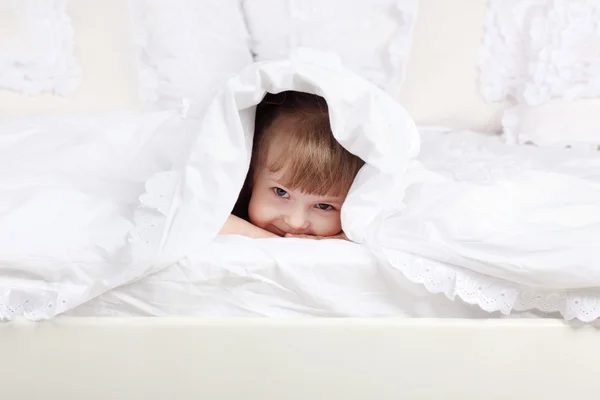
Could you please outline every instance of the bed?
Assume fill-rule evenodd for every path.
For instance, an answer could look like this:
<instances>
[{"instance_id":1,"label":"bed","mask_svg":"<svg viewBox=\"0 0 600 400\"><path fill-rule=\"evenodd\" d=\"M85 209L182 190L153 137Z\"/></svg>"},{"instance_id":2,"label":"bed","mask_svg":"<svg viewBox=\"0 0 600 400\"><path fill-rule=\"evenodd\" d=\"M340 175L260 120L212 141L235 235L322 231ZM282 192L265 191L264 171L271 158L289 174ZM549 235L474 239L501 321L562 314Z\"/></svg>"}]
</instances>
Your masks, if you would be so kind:
<instances>
[{"instance_id":1,"label":"bed","mask_svg":"<svg viewBox=\"0 0 600 400\"><path fill-rule=\"evenodd\" d=\"M3 393L8 398L199 398L398 398L539 398L588 397L600 388L593 374L600 335L592 325L564 321L562 315L533 311L494 312L442 290L432 294L421 282L416 284L397 270L386 268L372 253L350 243L308 244L284 239L277 247L239 237L221 237L213 241L206 251L124 285L95 293L86 301L50 320L34 322L17 317L0 325ZM415 22L412 50L403 39L396 41L395 56L383 63L402 73L381 84L401 102L420 126L441 125L427 130L475 136L482 141L499 141L500 117L510 100L483 101L477 89L476 66L487 2L464 0L463 6L435 0L420 0L417 20L416 1L398 2L400 20ZM78 37L76 52L84 78L72 67L69 79L83 79L83 84L73 92L67 84L63 97L44 95L31 97L0 90L0 123L17 116L81 112L92 113L173 105L173 98L212 90L213 79L200 80L188 87L193 71L183 70L181 80L160 76L140 82L134 60L122 38L129 30L120 1L106 1L97 16L97 6L83 0L67 5ZM208 70L219 71L218 82L253 58L246 46L248 32L234 32L236 43L227 42ZM254 38L253 52L266 59L279 54L261 54L268 46L255 37L271 38L278 43L295 42L273 36L256 18L246 21ZM185 39L172 57L194 66L214 45L191 52ZM137 32L137 51L150 59L164 57L162 43L153 43ZM238 26L243 19L235 2L211 10L235 17L230 26ZM234 244L244 259L224 264L222 252ZM269 5L266 1L244 2L246 16L261 17L252 4ZM285 263L272 263L287 251L299 255ZM118 28L103 36L102 22L116 24ZM436 26L438 41L431 42L431 26ZM352 65L372 72L375 65ZM311 261L310 255L318 248L320 259ZM310 7L297 14L305 18L311 14ZM452 52L445 51L460 42L464 46ZM151 73L147 64L141 69L143 77ZM104 50L101 64L94 49ZM52 299L51 307L64 305L57 299ZM399 89L404 74L407 82Z\"/></svg>"},{"instance_id":2,"label":"bed","mask_svg":"<svg viewBox=\"0 0 600 400\"><path fill-rule=\"evenodd\" d=\"M0 346L5 361L1 363L3 394L12 399L56 398L123 399L203 398L220 399L292 399L325 398L337 399L394 398L434 399L447 398L476 399L585 398L598 391L598 381L593 377L598 356L598 332L592 327L574 328L555 320L319 319L293 319L127 318L58 318L43 324L18 321L0 326Z\"/></svg>"}]
</instances>

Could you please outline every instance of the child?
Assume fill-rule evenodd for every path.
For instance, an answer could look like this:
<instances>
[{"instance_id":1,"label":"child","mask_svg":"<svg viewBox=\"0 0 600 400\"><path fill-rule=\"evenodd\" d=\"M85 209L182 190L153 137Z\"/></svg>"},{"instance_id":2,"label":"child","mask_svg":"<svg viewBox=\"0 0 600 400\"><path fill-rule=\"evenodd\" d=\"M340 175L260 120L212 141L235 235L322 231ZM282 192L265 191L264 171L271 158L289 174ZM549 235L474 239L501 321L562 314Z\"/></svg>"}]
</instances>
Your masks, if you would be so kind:
<instances>
[{"instance_id":1,"label":"child","mask_svg":"<svg viewBox=\"0 0 600 400\"><path fill-rule=\"evenodd\" d=\"M255 238L281 237L324 238L346 238L341 228L340 211L354 178L364 162L344 149L332 135L327 104L322 97L300 92L288 91L274 95L269 93L257 107L254 141L250 168L246 181L234 210L220 233L225 234L239 234Z\"/></svg>"}]
</instances>

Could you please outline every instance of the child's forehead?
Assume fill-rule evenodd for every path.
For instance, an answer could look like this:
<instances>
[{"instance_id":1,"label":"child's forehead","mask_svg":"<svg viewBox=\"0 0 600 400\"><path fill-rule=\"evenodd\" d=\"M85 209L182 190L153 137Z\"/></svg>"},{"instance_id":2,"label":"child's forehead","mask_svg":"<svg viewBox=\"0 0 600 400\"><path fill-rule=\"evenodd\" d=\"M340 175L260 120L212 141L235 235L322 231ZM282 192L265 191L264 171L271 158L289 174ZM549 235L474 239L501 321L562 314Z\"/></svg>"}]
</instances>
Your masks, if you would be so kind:
<instances>
[{"instance_id":1,"label":"child's forehead","mask_svg":"<svg viewBox=\"0 0 600 400\"><path fill-rule=\"evenodd\" d=\"M284 139L282 135L275 134L271 136L265 140L264 147L266 151L266 157L267 161L279 158L280 155L286 150L289 145Z\"/></svg>"},{"instance_id":2,"label":"child's forehead","mask_svg":"<svg viewBox=\"0 0 600 400\"><path fill-rule=\"evenodd\" d=\"M275 134L270 136L262 145L262 147L260 159L256 160L258 164L262 164L264 166L269 166L278 165L282 167L278 169L285 171L281 174L284 175L287 170L286 167L294 162L293 157L297 154L293 151L290 151L292 146L290 142L285 140L284 135Z\"/></svg>"},{"instance_id":3,"label":"child's forehead","mask_svg":"<svg viewBox=\"0 0 600 400\"><path fill-rule=\"evenodd\" d=\"M283 148L289 141L290 136L294 136L293 133L297 130L297 126L290 123L289 118L285 118L284 116L277 116L274 120L265 130L264 135L263 145L270 150Z\"/></svg>"},{"instance_id":4,"label":"child's forehead","mask_svg":"<svg viewBox=\"0 0 600 400\"><path fill-rule=\"evenodd\" d=\"M276 171L271 170L271 169L264 165L258 165L255 171L260 178L265 179L278 183L282 183L284 179L283 179L286 175L287 169L284 167Z\"/></svg>"}]
</instances>

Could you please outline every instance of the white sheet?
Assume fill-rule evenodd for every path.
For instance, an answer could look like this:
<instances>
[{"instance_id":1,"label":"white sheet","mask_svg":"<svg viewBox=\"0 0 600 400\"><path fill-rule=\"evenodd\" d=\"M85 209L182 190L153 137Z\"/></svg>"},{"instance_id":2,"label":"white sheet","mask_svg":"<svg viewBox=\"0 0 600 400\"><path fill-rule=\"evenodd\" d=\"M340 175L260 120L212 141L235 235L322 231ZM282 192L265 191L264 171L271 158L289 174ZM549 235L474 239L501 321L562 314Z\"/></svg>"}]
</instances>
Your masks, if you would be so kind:
<instances>
[{"instance_id":1,"label":"white sheet","mask_svg":"<svg viewBox=\"0 0 600 400\"><path fill-rule=\"evenodd\" d=\"M462 302L451 302L442 295L432 295L422 287L408 281L400 273L380 264L375 256L364 246L339 240L317 241L294 239L251 239L239 236L221 236L195 254L162 271L130 284L112 290L69 312L71 316L175 316L288 317L310 316L319 317L454 317L476 318L489 317L488 313Z\"/></svg>"},{"instance_id":2,"label":"white sheet","mask_svg":"<svg viewBox=\"0 0 600 400\"><path fill-rule=\"evenodd\" d=\"M433 293L442 292L451 298L458 297L489 311L500 311L507 314L514 310L537 309L549 312L560 312L566 319L595 320L600 314L600 277L598 268L600 261L600 153L593 151L537 148L533 146L506 146L499 137L468 132L455 132L444 134L422 132L422 149L419 157L420 165L411 170L414 179L407 191L403 208L385 221L376 240L386 259L412 281L422 283ZM419 264L408 263L406 253L424 256Z\"/></svg>"},{"instance_id":3,"label":"white sheet","mask_svg":"<svg viewBox=\"0 0 600 400\"><path fill-rule=\"evenodd\" d=\"M176 121L165 125L172 130L136 128L141 120L122 129L123 133L87 138L79 133L72 136L59 130L51 135L33 135L28 142L27 130L16 136L9 131L1 149L5 152L4 171L23 170L16 181L9 174L3 177L1 199L9 202L0 224L11 244L0 249L4 265L1 288L7 317L23 314L31 318L47 318L68 310L111 289L138 280L182 261L207 253L234 204L248 169L255 107L267 91L298 90L322 95L327 99L334 136L344 146L367 162L356 178L342 210L342 224L346 235L376 256L391 285L398 275L424 285L429 291L445 293L450 298L457 296L488 311L540 308L546 311L561 311L566 318L596 319L600 311L595 305L600 298L600 253L595 249L600 237L600 159L596 154L507 147L497 140L466 134L439 136L419 135L415 125L399 104L368 82L343 68L336 57L304 49L287 60L254 64L225 85L200 120ZM252 253L243 254L233 244L221 255L222 265L238 265ZM49 195L55 195L54 214L59 230L44 226ZM18 241L9 235L23 223L42 229L33 241L24 230ZM53 139L60 138L66 144L59 154L69 156L56 162ZM38 206L30 213L20 212L23 199ZM286 255L270 253L277 265L290 262ZM49 246L44 237L59 245L64 237L76 246ZM93 210L94 224L88 224L86 210ZM59 305L48 307L48 299L55 297ZM28 169L44 170L43 179ZM243 257L230 263L231 252ZM86 172L77 179L70 179L76 171ZM71 205L64 199L84 199ZM33 148L41 157L30 157ZM245 263L247 269L261 264ZM61 226L61 219L73 223ZM21 184L28 190L17 191Z\"/></svg>"},{"instance_id":4,"label":"white sheet","mask_svg":"<svg viewBox=\"0 0 600 400\"><path fill-rule=\"evenodd\" d=\"M155 173L171 167L177 162L185 137L181 133L180 117L170 112L140 115L119 113L103 116L72 116L19 119L0 125L0 318L8 319L22 315L32 319L43 319L65 311L90 298L146 272L150 266L134 263L128 240L137 225L135 213L139 196L144 193L144 182ZM178 131L179 137L172 136Z\"/></svg>"},{"instance_id":5,"label":"white sheet","mask_svg":"<svg viewBox=\"0 0 600 400\"><path fill-rule=\"evenodd\" d=\"M185 120L159 113L101 118L24 119L3 126L0 148L2 155L0 239L0 318L13 318L21 315L33 319L49 318L66 311L106 291L158 271L202 249L216 236L232 209L245 177L249 162L254 120L254 107L268 91L291 89L325 93L330 106L337 110L331 121L341 142L372 162L362 170L364 177L382 170L380 178L389 179L392 172L407 168L408 153L416 154L418 139L413 123L391 98L361 78L345 70L336 58L325 54L300 52L289 60L253 65L228 82L208 107L203 118ZM377 209L362 211L360 219L349 220L354 227L347 229L360 232L363 223L368 223ZM348 200L347 207L362 207L357 196L355 201ZM390 128L408 134L395 136L387 134ZM369 113L369 118L361 118L361 113Z\"/></svg>"},{"instance_id":6,"label":"white sheet","mask_svg":"<svg viewBox=\"0 0 600 400\"><path fill-rule=\"evenodd\" d=\"M565 295L557 297L551 290L534 292L526 286L471 272L415 254L387 249L373 250L368 246L336 241L312 241L292 239L256 240L231 236L218 238L207 247L164 271L108 292L72 311L70 315L87 316L193 315L198 316L282 316L361 317L393 316L410 317L498 317L497 311L515 316L538 316L544 314L522 313L518 311L540 308L550 315L558 309L565 310L565 316L576 315L568 306ZM511 171L507 166L522 156L532 160L529 165L597 180L600 170L589 168L600 161L593 153L588 154L559 151L547 151L525 146L519 147L505 145L499 137L469 132L445 132L437 130L421 130L422 148L418 160L433 171L437 171L460 181L475 176L486 177L489 185L497 174L504 175ZM419 198L422 204L410 208L421 211L434 203L437 210L447 199L442 192L428 198ZM472 214L491 207L500 207L494 198L484 204L470 203ZM522 271L533 279L547 281L550 274L541 267L536 271ZM566 279L578 279L580 270L558 271ZM473 228L478 221L459 214L457 217ZM435 223L433 211L422 219ZM446 209L441 216L449 219L452 215ZM425 288L432 292L445 293L447 297L430 294ZM460 300L479 305L476 309Z\"/></svg>"}]
</instances>

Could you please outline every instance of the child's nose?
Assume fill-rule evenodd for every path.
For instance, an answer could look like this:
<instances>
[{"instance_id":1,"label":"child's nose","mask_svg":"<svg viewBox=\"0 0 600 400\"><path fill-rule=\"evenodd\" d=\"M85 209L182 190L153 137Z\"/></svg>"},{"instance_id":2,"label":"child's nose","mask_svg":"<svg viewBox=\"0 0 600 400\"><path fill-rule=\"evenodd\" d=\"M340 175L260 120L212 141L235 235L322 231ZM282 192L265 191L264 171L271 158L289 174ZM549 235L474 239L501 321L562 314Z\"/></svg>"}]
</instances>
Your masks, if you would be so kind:
<instances>
[{"instance_id":1,"label":"child's nose","mask_svg":"<svg viewBox=\"0 0 600 400\"><path fill-rule=\"evenodd\" d=\"M302 230L308 228L309 222L307 215L305 211L300 209L296 209L288 215L286 222L291 229L296 230Z\"/></svg>"}]
</instances>

